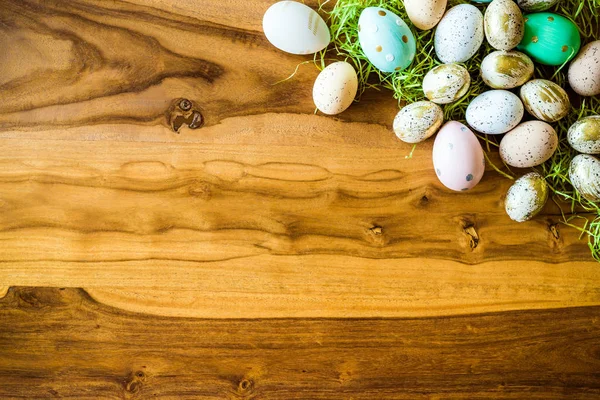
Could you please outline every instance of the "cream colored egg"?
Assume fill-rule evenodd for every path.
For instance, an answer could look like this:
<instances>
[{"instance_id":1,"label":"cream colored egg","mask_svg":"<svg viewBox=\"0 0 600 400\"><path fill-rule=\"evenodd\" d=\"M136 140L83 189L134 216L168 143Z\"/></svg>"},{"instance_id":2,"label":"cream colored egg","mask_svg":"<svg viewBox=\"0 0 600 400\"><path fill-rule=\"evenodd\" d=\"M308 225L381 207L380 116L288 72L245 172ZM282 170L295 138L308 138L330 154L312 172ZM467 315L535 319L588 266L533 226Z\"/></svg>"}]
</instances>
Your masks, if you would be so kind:
<instances>
[{"instance_id":1,"label":"cream colored egg","mask_svg":"<svg viewBox=\"0 0 600 400\"><path fill-rule=\"evenodd\" d=\"M510 50L516 47L522 41L524 34L524 19L520 9L513 0L493 0L487 8L484 17L484 28L486 37L491 46L498 50Z\"/></svg>"},{"instance_id":2,"label":"cream colored egg","mask_svg":"<svg viewBox=\"0 0 600 400\"><path fill-rule=\"evenodd\" d=\"M532 172L518 179L508 190L505 202L505 209L510 218L517 222L524 222L530 220L542 210L548 200L549 194L549 188L544 178L536 172Z\"/></svg>"},{"instance_id":3,"label":"cream colored egg","mask_svg":"<svg viewBox=\"0 0 600 400\"><path fill-rule=\"evenodd\" d=\"M470 76L466 68L458 64L444 64L434 68L425 75L423 82L423 90L427 98L431 101L438 104L448 104L456 101L465 95L469 89L471 81Z\"/></svg>"},{"instance_id":4,"label":"cream colored egg","mask_svg":"<svg viewBox=\"0 0 600 400\"><path fill-rule=\"evenodd\" d=\"M521 124L505 135L500 144L500 156L505 163L511 166L519 168L527 168L539 165L550 159L556 150L558 145L558 136L552 126L547 123L540 121L529 121Z\"/></svg>"},{"instance_id":5,"label":"cream colored egg","mask_svg":"<svg viewBox=\"0 0 600 400\"><path fill-rule=\"evenodd\" d=\"M571 126L568 132L568 140L571 146L580 153L591 154L600 154L600 116L594 115L581 119Z\"/></svg>"},{"instance_id":6,"label":"cream colored egg","mask_svg":"<svg viewBox=\"0 0 600 400\"><path fill-rule=\"evenodd\" d=\"M527 83L521 87L520 95L526 110L537 119L548 122L556 122L565 117L569 112L571 107L569 97L565 90L555 83L548 80L540 79L536 79Z\"/></svg>"},{"instance_id":7,"label":"cream colored egg","mask_svg":"<svg viewBox=\"0 0 600 400\"><path fill-rule=\"evenodd\" d=\"M437 104L426 101L421 101L406 106L399 111L394 120L393 127L395 133L399 139L407 143L418 143L427 139L437 132L441 126L444 118L442 109Z\"/></svg>"},{"instance_id":8,"label":"cream colored egg","mask_svg":"<svg viewBox=\"0 0 600 400\"><path fill-rule=\"evenodd\" d=\"M358 82L357 75L354 68L347 62L340 61L332 64L325 68L318 76L313 87L313 99L316 106L323 114L335 115L345 111L352 103L356 95L358 87Z\"/></svg>"},{"instance_id":9,"label":"cream colored egg","mask_svg":"<svg viewBox=\"0 0 600 400\"><path fill-rule=\"evenodd\" d=\"M446 8L447 0L404 0L404 5L409 18L413 24L419 29L424 30L429 30L436 26L444 15Z\"/></svg>"},{"instance_id":10,"label":"cream colored egg","mask_svg":"<svg viewBox=\"0 0 600 400\"><path fill-rule=\"evenodd\" d=\"M523 53L516 51L495 51L486 56L483 60L481 66L481 74L482 78L487 85L496 89L510 89L518 87L524 84L531 79L534 73L534 63L528 56Z\"/></svg>"},{"instance_id":11,"label":"cream colored egg","mask_svg":"<svg viewBox=\"0 0 600 400\"><path fill-rule=\"evenodd\" d=\"M576 190L586 199L593 202L600 202L600 160L590 155L586 155L582 154L575 157L572 161L570 166L569 175L571 181Z\"/></svg>"},{"instance_id":12,"label":"cream colored egg","mask_svg":"<svg viewBox=\"0 0 600 400\"><path fill-rule=\"evenodd\" d=\"M569 83L575 92L582 96L595 96L600 95L600 40L589 43L583 47L580 52L570 65L568 76Z\"/></svg>"}]
</instances>

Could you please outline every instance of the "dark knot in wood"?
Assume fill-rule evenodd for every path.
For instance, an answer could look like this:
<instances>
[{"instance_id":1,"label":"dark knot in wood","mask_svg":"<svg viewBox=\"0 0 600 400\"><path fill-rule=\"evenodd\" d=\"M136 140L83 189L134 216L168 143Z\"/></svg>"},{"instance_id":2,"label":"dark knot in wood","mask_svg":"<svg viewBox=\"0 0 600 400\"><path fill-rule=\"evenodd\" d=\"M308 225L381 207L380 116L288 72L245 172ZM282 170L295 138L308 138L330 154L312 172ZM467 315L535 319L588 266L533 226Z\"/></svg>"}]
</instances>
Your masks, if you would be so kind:
<instances>
[{"instance_id":1,"label":"dark knot in wood","mask_svg":"<svg viewBox=\"0 0 600 400\"><path fill-rule=\"evenodd\" d=\"M166 114L169 125L174 132L179 133L179 129L184 125L186 125L191 129L196 129L201 127L205 122L199 107L191 100L183 98L178 98L173 101Z\"/></svg>"}]
</instances>

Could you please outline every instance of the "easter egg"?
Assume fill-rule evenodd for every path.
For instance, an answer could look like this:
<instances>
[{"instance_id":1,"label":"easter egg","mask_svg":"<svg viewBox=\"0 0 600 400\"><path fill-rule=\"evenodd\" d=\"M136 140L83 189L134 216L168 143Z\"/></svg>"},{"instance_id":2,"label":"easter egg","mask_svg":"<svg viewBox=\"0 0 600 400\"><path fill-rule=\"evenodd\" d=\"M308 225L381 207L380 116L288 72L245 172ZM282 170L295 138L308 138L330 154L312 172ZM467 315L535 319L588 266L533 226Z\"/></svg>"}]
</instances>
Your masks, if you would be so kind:
<instances>
[{"instance_id":1,"label":"easter egg","mask_svg":"<svg viewBox=\"0 0 600 400\"><path fill-rule=\"evenodd\" d=\"M586 117L578 121L570 127L567 137L570 145L578 152L588 154L600 154L600 116L596 115L592 116Z\"/></svg>"},{"instance_id":2,"label":"easter egg","mask_svg":"<svg viewBox=\"0 0 600 400\"><path fill-rule=\"evenodd\" d=\"M500 156L505 163L511 166L519 168L527 168L536 166L541 164L548 160L554 153L558 145L558 136L552 126L542 121L529 121L519 125L505 135L500 144Z\"/></svg>"},{"instance_id":3,"label":"easter egg","mask_svg":"<svg viewBox=\"0 0 600 400\"><path fill-rule=\"evenodd\" d=\"M477 7L469 4L460 4L447 11L438 25L434 37L434 48L438 58L445 63L465 62L475 55L483 42L484 37L483 16Z\"/></svg>"},{"instance_id":4,"label":"easter egg","mask_svg":"<svg viewBox=\"0 0 600 400\"><path fill-rule=\"evenodd\" d=\"M400 71L408 67L412 62L416 53L416 44L415 39L410 29L402 19L390 11L379 7L369 7L363 10L359 18L358 27L358 34L360 45L364 53L369 60L375 67L384 72L389 72Z\"/></svg>"},{"instance_id":5,"label":"easter egg","mask_svg":"<svg viewBox=\"0 0 600 400\"><path fill-rule=\"evenodd\" d=\"M318 52L327 47L330 41L330 35L328 27L322 18L311 8L301 3L294 1L280 1L268 8L263 17L263 30L269 42L279 49L292 54L310 54Z\"/></svg>"},{"instance_id":6,"label":"easter egg","mask_svg":"<svg viewBox=\"0 0 600 400\"><path fill-rule=\"evenodd\" d=\"M548 200L549 194L549 188L544 178L536 172L532 172L516 180L514 184L508 190L505 202L505 209L510 218L517 222L524 222L530 220L542 210Z\"/></svg>"},{"instance_id":7,"label":"easter egg","mask_svg":"<svg viewBox=\"0 0 600 400\"><path fill-rule=\"evenodd\" d=\"M520 8L526 11L531 12L537 12L544 11L549 9L559 2L561 0L516 0Z\"/></svg>"},{"instance_id":8,"label":"easter egg","mask_svg":"<svg viewBox=\"0 0 600 400\"><path fill-rule=\"evenodd\" d=\"M575 157L571 162L569 172L569 177L573 185L582 197L592 202L600 202L600 160L590 155L581 154Z\"/></svg>"},{"instance_id":9,"label":"easter egg","mask_svg":"<svg viewBox=\"0 0 600 400\"><path fill-rule=\"evenodd\" d=\"M556 122L568 115L570 108L570 101L568 95L565 90L555 83L548 80L540 79L534 79L521 87L520 94L521 99L528 113L540 120L548 122Z\"/></svg>"},{"instance_id":10,"label":"easter egg","mask_svg":"<svg viewBox=\"0 0 600 400\"><path fill-rule=\"evenodd\" d=\"M431 29L437 25L446 11L447 0L404 0L405 9L410 20L418 29L425 30Z\"/></svg>"},{"instance_id":11,"label":"easter egg","mask_svg":"<svg viewBox=\"0 0 600 400\"><path fill-rule=\"evenodd\" d=\"M477 185L483 177L485 169L485 159L482 148L477 138L469 128L462 124L456 121L450 121L445 124L438 133L433 148L433 162L436 174L441 183L448 188L455 191L466 191L471 189Z\"/></svg>"},{"instance_id":12,"label":"easter egg","mask_svg":"<svg viewBox=\"0 0 600 400\"><path fill-rule=\"evenodd\" d=\"M520 43L523 38L524 32L524 19L520 9L513 0L495 0L487 7L484 18L484 28L486 37L491 46L498 50L510 50L516 47Z\"/></svg>"},{"instance_id":13,"label":"easter egg","mask_svg":"<svg viewBox=\"0 0 600 400\"><path fill-rule=\"evenodd\" d=\"M442 109L436 104L426 101L420 101L406 106L399 111L394 120L393 127L395 133L399 139L407 143L419 143L431 137L441 126L444 118Z\"/></svg>"},{"instance_id":14,"label":"easter egg","mask_svg":"<svg viewBox=\"0 0 600 400\"><path fill-rule=\"evenodd\" d=\"M563 64L575 57L579 51L581 44L581 39L577 26L570 20L560 15L546 12L540 13L529 14L525 16L525 31L523 39L517 48L527 54L535 61L542 64L549 65L558 66Z\"/></svg>"},{"instance_id":15,"label":"easter egg","mask_svg":"<svg viewBox=\"0 0 600 400\"><path fill-rule=\"evenodd\" d=\"M332 115L338 114L346 110L352 103L356 95L358 87L358 82L357 75L354 68L347 62L340 61L327 66L318 76L313 87L313 99L317 109L325 114Z\"/></svg>"},{"instance_id":16,"label":"easter egg","mask_svg":"<svg viewBox=\"0 0 600 400\"><path fill-rule=\"evenodd\" d=\"M456 101L465 95L469 89L471 80L468 72L466 68L458 64L453 63L451 64L444 64L436 67L429 71L424 78L422 87L426 97L431 101L438 104L448 104Z\"/></svg>"},{"instance_id":17,"label":"easter egg","mask_svg":"<svg viewBox=\"0 0 600 400\"><path fill-rule=\"evenodd\" d=\"M595 96L600 95L600 40L589 43L586 45L572 62L569 68L568 77L569 83L575 92L582 96Z\"/></svg>"},{"instance_id":18,"label":"easter egg","mask_svg":"<svg viewBox=\"0 0 600 400\"><path fill-rule=\"evenodd\" d=\"M534 63L528 56L523 53L516 51L495 51L486 56L483 60L481 66L481 74L482 78L487 85L496 89L511 89L522 85L531 79L534 73Z\"/></svg>"},{"instance_id":19,"label":"easter egg","mask_svg":"<svg viewBox=\"0 0 600 400\"><path fill-rule=\"evenodd\" d=\"M467 109L466 114L466 119L469 125L474 129L482 133L489 134L503 134L515 128L521 121L524 115L524 108L520 98L511 92L504 90L492 90L483 93L472 100Z\"/></svg>"}]
</instances>

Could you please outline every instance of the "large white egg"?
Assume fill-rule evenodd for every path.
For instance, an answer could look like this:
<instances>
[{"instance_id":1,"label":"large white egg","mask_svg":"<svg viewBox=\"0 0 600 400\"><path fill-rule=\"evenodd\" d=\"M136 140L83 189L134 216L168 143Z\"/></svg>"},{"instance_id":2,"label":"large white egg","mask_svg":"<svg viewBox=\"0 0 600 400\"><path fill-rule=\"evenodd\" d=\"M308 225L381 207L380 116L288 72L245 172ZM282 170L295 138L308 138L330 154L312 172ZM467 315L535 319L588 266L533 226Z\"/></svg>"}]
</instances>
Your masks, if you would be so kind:
<instances>
[{"instance_id":1,"label":"large white egg","mask_svg":"<svg viewBox=\"0 0 600 400\"><path fill-rule=\"evenodd\" d=\"M465 62L476 54L483 42L484 38L484 31L483 16L477 7L469 4L460 4L448 10L436 28L434 40L434 47L438 58L445 63Z\"/></svg>"},{"instance_id":2,"label":"large white egg","mask_svg":"<svg viewBox=\"0 0 600 400\"><path fill-rule=\"evenodd\" d=\"M407 143L419 143L431 137L441 127L444 118L442 108L434 103L426 101L422 101L410 104L401 109L394 119L393 128L396 135L399 139Z\"/></svg>"},{"instance_id":3,"label":"large white egg","mask_svg":"<svg viewBox=\"0 0 600 400\"><path fill-rule=\"evenodd\" d=\"M505 202L505 209L510 218L517 222L524 222L530 220L542 210L548 200L549 194L549 188L544 178L536 172L532 172L520 178L509 188Z\"/></svg>"},{"instance_id":4,"label":"large white egg","mask_svg":"<svg viewBox=\"0 0 600 400\"><path fill-rule=\"evenodd\" d=\"M511 89L522 85L529 81L533 75L535 66L532 60L525 54L517 51L495 51L486 56L483 60L481 66L481 76L485 83L489 86L496 89Z\"/></svg>"},{"instance_id":5,"label":"large white egg","mask_svg":"<svg viewBox=\"0 0 600 400\"><path fill-rule=\"evenodd\" d=\"M521 121L524 115L524 108L520 98L511 92L504 90L490 90L476 97L469 105L466 112L466 119L468 123L473 129L486 134L503 134L515 128Z\"/></svg>"},{"instance_id":6,"label":"large white egg","mask_svg":"<svg viewBox=\"0 0 600 400\"><path fill-rule=\"evenodd\" d=\"M543 79L534 79L522 86L520 92L520 96L528 113L540 120L548 122L555 122L567 116L571 108L571 104L567 92L557 84L551 81Z\"/></svg>"},{"instance_id":7,"label":"large white egg","mask_svg":"<svg viewBox=\"0 0 600 400\"><path fill-rule=\"evenodd\" d=\"M570 127L567 137L570 145L578 152L588 154L600 154L600 115L595 115L586 117L578 121Z\"/></svg>"},{"instance_id":8,"label":"large white egg","mask_svg":"<svg viewBox=\"0 0 600 400\"><path fill-rule=\"evenodd\" d=\"M431 101L438 104L448 104L456 101L465 95L469 89L471 80L469 73L466 68L458 64L453 63L440 65L429 71L424 78L422 86L425 96Z\"/></svg>"},{"instance_id":9,"label":"large white egg","mask_svg":"<svg viewBox=\"0 0 600 400\"><path fill-rule=\"evenodd\" d=\"M574 187L584 198L592 202L600 202L600 160L590 155L580 154L573 159L570 166L569 176Z\"/></svg>"},{"instance_id":10,"label":"large white egg","mask_svg":"<svg viewBox=\"0 0 600 400\"><path fill-rule=\"evenodd\" d=\"M524 34L524 18L519 8L513 0L494 0L487 8L484 17L484 21L485 35L491 46L498 50L510 50L516 47L522 41Z\"/></svg>"},{"instance_id":11,"label":"large white egg","mask_svg":"<svg viewBox=\"0 0 600 400\"><path fill-rule=\"evenodd\" d=\"M348 62L340 61L327 66L318 76L313 87L313 99L315 104L319 111L329 115L336 115L346 110L352 103L356 95L358 87L358 81L355 69Z\"/></svg>"},{"instance_id":12,"label":"large white egg","mask_svg":"<svg viewBox=\"0 0 600 400\"><path fill-rule=\"evenodd\" d=\"M547 123L540 121L528 121L519 125L505 135L500 144L500 156L505 163L511 166L519 168L527 168L539 165L550 159L556 150L558 145L558 137L556 132L552 126Z\"/></svg>"},{"instance_id":13,"label":"large white egg","mask_svg":"<svg viewBox=\"0 0 600 400\"><path fill-rule=\"evenodd\" d=\"M265 13L263 19L263 30L269 42L279 49L292 54L312 54L322 50L327 47L330 41L330 35L328 27L322 18L311 8L301 3L294 1L281 1L272 5Z\"/></svg>"},{"instance_id":14,"label":"large white egg","mask_svg":"<svg viewBox=\"0 0 600 400\"><path fill-rule=\"evenodd\" d=\"M471 189L479 183L484 174L485 168L485 159L481 145L477 138L469 128L462 124L456 121L450 121L444 125L438 133L433 148L433 162L436 174L441 183L448 188L455 191L466 191Z\"/></svg>"}]
</instances>

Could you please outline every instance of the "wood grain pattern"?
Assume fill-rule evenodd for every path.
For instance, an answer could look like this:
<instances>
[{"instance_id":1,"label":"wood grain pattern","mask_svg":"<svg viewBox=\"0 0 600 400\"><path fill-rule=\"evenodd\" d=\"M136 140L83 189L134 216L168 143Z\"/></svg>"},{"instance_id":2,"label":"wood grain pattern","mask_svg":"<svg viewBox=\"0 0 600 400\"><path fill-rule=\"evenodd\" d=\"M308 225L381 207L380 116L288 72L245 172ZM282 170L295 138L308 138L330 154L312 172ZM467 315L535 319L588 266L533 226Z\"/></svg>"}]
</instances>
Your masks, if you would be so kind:
<instances>
[{"instance_id":1,"label":"wood grain pattern","mask_svg":"<svg viewBox=\"0 0 600 400\"><path fill-rule=\"evenodd\" d=\"M396 139L389 126L398 107L388 92L368 91L362 101L337 118L314 115L310 89L318 70L304 65L292 80L273 86L307 58L277 52L265 39L259 22L270 1L65 1L4 0L0 9L0 120L0 286L84 287L98 300L123 308L162 315L208 317L363 317L424 316L600 304L600 271L576 231L557 225L559 211L552 203L536 221L521 225L511 222L503 211L503 196L510 183L490 170L479 187L469 194L450 193L439 184L431 167L431 141L418 147L412 159L405 159L411 148ZM179 99L187 98L204 119L204 128L193 130L183 125L178 135L171 126Z\"/></svg>"},{"instance_id":2,"label":"wood grain pattern","mask_svg":"<svg viewBox=\"0 0 600 400\"><path fill-rule=\"evenodd\" d=\"M506 399L598 399L600 389L600 307L539 311L527 311L471 316L412 319L355 319L206 320L152 317L120 311L92 301L82 290L13 288L0 303L0 322L11 321L0 329L0 398L90 398L120 399L147 398L208 399L218 398L241 399Z\"/></svg>"}]
</instances>

